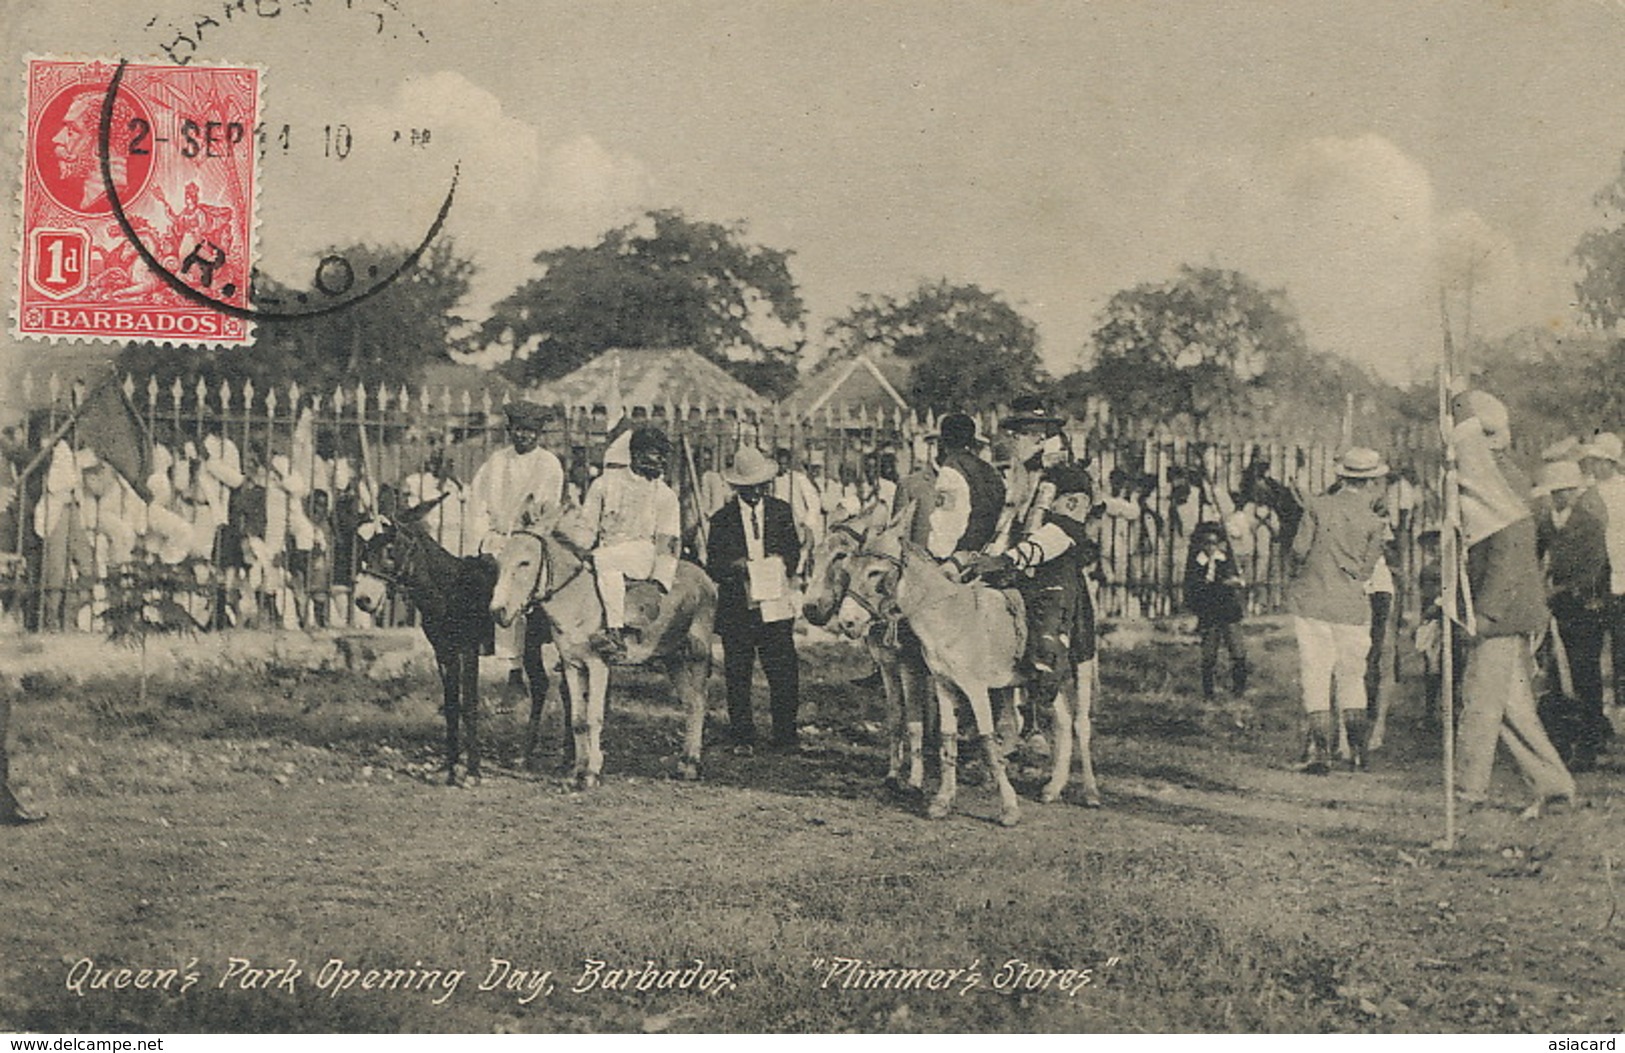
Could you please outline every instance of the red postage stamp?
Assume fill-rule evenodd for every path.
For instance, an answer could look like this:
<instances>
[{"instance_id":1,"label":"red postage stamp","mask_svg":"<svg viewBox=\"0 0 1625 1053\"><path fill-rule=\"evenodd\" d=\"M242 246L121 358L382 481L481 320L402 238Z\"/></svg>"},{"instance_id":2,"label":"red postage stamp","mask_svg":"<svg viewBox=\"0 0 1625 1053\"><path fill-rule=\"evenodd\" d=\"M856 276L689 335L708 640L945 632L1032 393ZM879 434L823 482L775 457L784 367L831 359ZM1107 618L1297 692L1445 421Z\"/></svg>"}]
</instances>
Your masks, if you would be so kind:
<instances>
[{"instance_id":1,"label":"red postage stamp","mask_svg":"<svg viewBox=\"0 0 1625 1053\"><path fill-rule=\"evenodd\" d=\"M103 109L119 68L114 62L32 58L27 63L18 289L13 331L17 337L228 345L252 343L251 323L221 306L247 309L254 256L259 71L255 68L127 64L120 75L104 143L112 192L103 176Z\"/></svg>"}]
</instances>

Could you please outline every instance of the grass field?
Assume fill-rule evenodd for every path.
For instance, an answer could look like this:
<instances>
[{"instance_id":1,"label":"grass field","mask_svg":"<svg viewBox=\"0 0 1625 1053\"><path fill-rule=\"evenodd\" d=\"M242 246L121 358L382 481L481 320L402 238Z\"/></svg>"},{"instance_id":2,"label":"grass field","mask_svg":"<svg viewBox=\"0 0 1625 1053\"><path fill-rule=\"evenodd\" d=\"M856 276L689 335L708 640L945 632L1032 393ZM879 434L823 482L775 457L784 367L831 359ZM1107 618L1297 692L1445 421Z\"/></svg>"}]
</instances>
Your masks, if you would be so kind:
<instances>
[{"instance_id":1,"label":"grass field","mask_svg":"<svg viewBox=\"0 0 1625 1053\"><path fill-rule=\"evenodd\" d=\"M436 780L440 727L429 677L377 682L349 674L255 665L157 683L144 706L125 673L15 680L14 780L52 821L0 832L0 1030L67 1031L1619 1031L1625 1004L1625 920L1618 908L1625 851L1625 786L1618 757L1579 779L1588 806L1524 823L1521 787L1501 757L1494 806L1462 817L1458 851L1428 847L1443 831L1437 736L1425 727L1412 683L1402 684L1388 745L1369 774L1297 775L1298 714L1291 640L1262 628L1250 636L1258 686L1245 705L1204 705L1195 689L1195 641L1170 633L1139 650L1105 655L1095 750L1106 807L1037 803L1044 758L1025 754L1016 772L1024 822L1001 830L990 785L965 785L954 817L928 823L916 802L884 792L880 701L848 680L866 671L859 653L834 644L804 649L805 755L740 758L713 748L701 784L666 779L681 724L659 681L628 673L614 687L604 787L584 796L518 770L519 714L489 717L491 773L476 789L447 789Z\"/></svg>"}]
</instances>

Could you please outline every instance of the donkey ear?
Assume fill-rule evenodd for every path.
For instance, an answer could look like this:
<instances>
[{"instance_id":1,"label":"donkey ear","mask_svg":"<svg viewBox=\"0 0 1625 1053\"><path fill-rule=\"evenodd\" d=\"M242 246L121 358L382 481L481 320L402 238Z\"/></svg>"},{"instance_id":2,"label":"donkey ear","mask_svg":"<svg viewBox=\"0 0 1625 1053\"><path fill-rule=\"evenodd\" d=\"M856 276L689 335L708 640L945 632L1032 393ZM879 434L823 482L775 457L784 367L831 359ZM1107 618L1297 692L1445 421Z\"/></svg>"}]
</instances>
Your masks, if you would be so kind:
<instances>
[{"instance_id":1,"label":"donkey ear","mask_svg":"<svg viewBox=\"0 0 1625 1053\"><path fill-rule=\"evenodd\" d=\"M417 523L423 521L425 517L445 500L449 494L444 493L433 499L414 506L398 514L398 518L401 523Z\"/></svg>"},{"instance_id":2,"label":"donkey ear","mask_svg":"<svg viewBox=\"0 0 1625 1053\"><path fill-rule=\"evenodd\" d=\"M909 533L909 529L915 518L919 500L915 498L908 501L903 505L895 510L888 523L884 524L887 532L905 536Z\"/></svg>"}]
</instances>

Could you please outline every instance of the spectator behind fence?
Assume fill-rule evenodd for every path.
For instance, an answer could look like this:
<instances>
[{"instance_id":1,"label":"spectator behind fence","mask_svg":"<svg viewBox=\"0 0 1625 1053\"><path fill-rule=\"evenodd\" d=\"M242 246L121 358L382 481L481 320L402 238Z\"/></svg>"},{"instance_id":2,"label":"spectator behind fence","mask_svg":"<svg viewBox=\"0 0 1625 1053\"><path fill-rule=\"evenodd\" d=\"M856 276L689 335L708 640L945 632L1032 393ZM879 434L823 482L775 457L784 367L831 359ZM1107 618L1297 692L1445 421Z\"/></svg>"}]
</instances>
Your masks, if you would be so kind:
<instances>
[{"instance_id":1,"label":"spectator behind fence","mask_svg":"<svg viewBox=\"0 0 1625 1053\"><path fill-rule=\"evenodd\" d=\"M1238 697L1246 693L1249 661L1239 627L1244 615L1245 578L1228 538L1226 528L1216 521L1197 525L1184 575L1184 595L1187 608L1198 617L1197 627L1201 640L1201 680L1204 700L1214 700L1220 647L1224 648L1230 656L1232 692Z\"/></svg>"},{"instance_id":2,"label":"spectator behind fence","mask_svg":"<svg viewBox=\"0 0 1625 1053\"><path fill-rule=\"evenodd\" d=\"M94 561L93 547L83 524L81 457L66 441L59 441L53 447L46 473L44 492L34 508L32 523L35 533L42 541L40 581L42 592L41 627L59 629L77 625L78 610L88 601Z\"/></svg>"}]
</instances>

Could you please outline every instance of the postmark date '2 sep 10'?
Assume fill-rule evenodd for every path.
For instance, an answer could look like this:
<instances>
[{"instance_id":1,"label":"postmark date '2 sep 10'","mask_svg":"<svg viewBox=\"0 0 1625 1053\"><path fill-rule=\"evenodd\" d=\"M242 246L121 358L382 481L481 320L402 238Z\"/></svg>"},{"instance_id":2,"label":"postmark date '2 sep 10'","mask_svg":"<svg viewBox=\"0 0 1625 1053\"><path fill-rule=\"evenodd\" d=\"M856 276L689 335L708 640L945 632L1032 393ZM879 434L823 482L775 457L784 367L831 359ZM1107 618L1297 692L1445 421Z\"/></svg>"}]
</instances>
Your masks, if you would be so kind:
<instances>
[{"instance_id":1,"label":"postmark date '2 sep 10'","mask_svg":"<svg viewBox=\"0 0 1625 1053\"><path fill-rule=\"evenodd\" d=\"M218 346L252 343L251 324L178 290L152 268L130 235L173 277L220 303L246 308L253 262L260 73L256 68L128 64L113 96L105 165L100 150L104 111L117 63L30 58L27 73L16 335L25 338L152 341ZM104 172L112 176L111 200ZM115 213L115 200L130 230Z\"/></svg>"}]
</instances>

